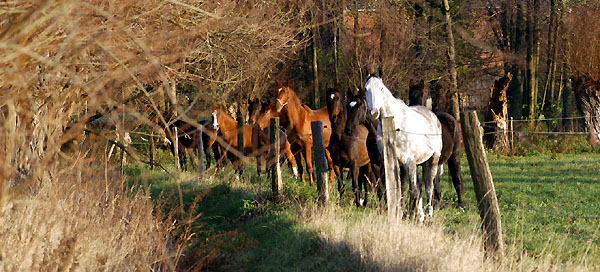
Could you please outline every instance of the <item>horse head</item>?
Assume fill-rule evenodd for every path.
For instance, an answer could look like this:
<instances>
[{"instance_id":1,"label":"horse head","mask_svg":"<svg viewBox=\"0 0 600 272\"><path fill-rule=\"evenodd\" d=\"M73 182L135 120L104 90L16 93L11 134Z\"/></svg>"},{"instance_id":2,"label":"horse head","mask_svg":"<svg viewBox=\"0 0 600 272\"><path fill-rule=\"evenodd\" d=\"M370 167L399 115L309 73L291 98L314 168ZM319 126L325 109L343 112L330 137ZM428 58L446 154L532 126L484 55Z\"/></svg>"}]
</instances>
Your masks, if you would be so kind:
<instances>
[{"instance_id":1,"label":"horse head","mask_svg":"<svg viewBox=\"0 0 600 272\"><path fill-rule=\"evenodd\" d=\"M379 118L381 109L384 107L384 94L383 90L386 88L381 79L375 75L369 77L364 87L365 89L366 101L371 115L375 118Z\"/></svg>"},{"instance_id":2,"label":"horse head","mask_svg":"<svg viewBox=\"0 0 600 272\"><path fill-rule=\"evenodd\" d=\"M290 97L291 96L290 92L292 92L291 87L290 89L289 79L286 84L281 84L280 82L276 80L277 89L276 98L277 96L276 103L276 111L279 112L289 103Z\"/></svg>"},{"instance_id":3,"label":"horse head","mask_svg":"<svg viewBox=\"0 0 600 272\"><path fill-rule=\"evenodd\" d=\"M348 115L345 131L346 135L352 135L354 132L354 128L359 125L364 123L367 119L368 115L367 116L368 109L364 90L360 90L352 91L349 87L348 93L350 93L347 106L347 117Z\"/></svg>"},{"instance_id":4,"label":"horse head","mask_svg":"<svg viewBox=\"0 0 600 272\"><path fill-rule=\"evenodd\" d=\"M341 137L342 134L346 125L346 121L347 117L345 109L342 101L342 97L339 91L339 87L335 88L330 88L327 84L326 88L327 90L326 95L327 109L332 128L337 137Z\"/></svg>"},{"instance_id":5,"label":"horse head","mask_svg":"<svg viewBox=\"0 0 600 272\"><path fill-rule=\"evenodd\" d=\"M426 101L425 100L426 98L425 85L423 80L418 81L420 82L414 83L412 79L409 84L409 104L410 106L417 105L426 105Z\"/></svg>"},{"instance_id":6,"label":"horse head","mask_svg":"<svg viewBox=\"0 0 600 272\"><path fill-rule=\"evenodd\" d=\"M343 112L343 104L341 95L339 91L339 88L332 88L327 85L326 88L326 96L327 108L329 116L329 117L332 121L338 118L340 114L344 113Z\"/></svg>"},{"instance_id":7,"label":"horse head","mask_svg":"<svg viewBox=\"0 0 600 272\"><path fill-rule=\"evenodd\" d=\"M249 115L248 119L248 123L252 125L255 124L260 114L261 110L263 107L263 102L259 99L248 100L248 106L249 104L248 111Z\"/></svg>"}]
</instances>

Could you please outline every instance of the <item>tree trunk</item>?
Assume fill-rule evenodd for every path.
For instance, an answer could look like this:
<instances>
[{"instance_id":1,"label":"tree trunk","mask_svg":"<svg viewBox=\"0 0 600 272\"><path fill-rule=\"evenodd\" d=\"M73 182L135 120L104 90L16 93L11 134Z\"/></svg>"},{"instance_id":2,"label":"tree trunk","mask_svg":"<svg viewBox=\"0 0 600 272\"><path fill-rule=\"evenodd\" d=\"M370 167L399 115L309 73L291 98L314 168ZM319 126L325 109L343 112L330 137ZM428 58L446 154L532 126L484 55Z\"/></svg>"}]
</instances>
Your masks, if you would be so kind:
<instances>
[{"instance_id":1,"label":"tree trunk","mask_svg":"<svg viewBox=\"0 0 600 272\"><path fill-rule=\"evenodd\" d=\"M314 24L312 32L312 52L313 57L312 61L313 75L313 108L316 109L320 108L320 101L319 84L318 61L319 36L319 31L318 20L316 14L315 14L313 22Z\"/></svg>"},{"instance_id":2,"label":"tree trunk","mask_svg":"<svg viewBox=\"0 0 600 272\"><path fill-rule=\"evenodd\" d=\"M525 71L522 64L517 61L521 59L525 52L524 47L526 24L525 26L526 9L524 1L519 1L516 10L516 18L514 26L510 28L514 30L514 35L512 35L510 41L511 45L510 52L514 55L510 60L510 65L507 66L513 76L507 94L509 102L510 100L509 109L510 116L518 120L522 118L523 114L523 102L524 98L523 93L523 84L525 76ZM512 21L507 20L506 23L512 23ZM512 33L513 30L509 31Z\"/></svg>"},{"instance_id":3,"label":"tree trunk","mask_svg":"<svg viewBox=\"0 0 600 272\"><path fill-rule=\"evenodd\" d=\"M336 16L334 23L333 47L334 53L335 78L335 86L339 86L340 81L339 78L339 61L338 50L339 52L338 44L340 29L340 22L338 18L336 17L341 16L343 16L343 7L345 5L341 5L341 7L335 6L334 9L335 11L334 16ZM340 10L341 8L341 13L337 14ZM343 21L343 17L342 18L342 23Z\"/></svg>"},{"instance_id":4,"label":"tree trunk","mask_svg":"<svg viewBox=\"0 0 600 272\"><path fill-rule=\"evenodd\" d=\"M454 38L452 30L452 21L451 17L449 4L448 0L443 0L445 17L446 23L446 29L448 40L448 61L449 71L451 79L451 101L450 112L456 119L458 121L460 120L459 111L460 113L459 106L458 94L457 79L457 74L455 58L456 57L455 46Z\"/></svg>"},{"instance_id":5,"label":"tree trunk","mask_svg":"<svg viewBox=\"0 0 600 272\"><path fill-rule=\"evenodd\" d=\"M526 14L527 20L526 27L527 49L527 54L526 58L527 64L527 77L526 82L527 100L528 118L532 119L536 118L538 105L537 104L537 61L539 60L537 26L537 20L536 13L538 4L538 0L529 0L527 3L527 10Z\"/></svg>"},{"instance_id":6,"label":"tree trunk","mask_svg":"<svg viewBox=\"0 0 600 272\"><path fill-rule=\"evenodd\" d=\"M507 100L506 93L510 82L513 76L509 73L501 79L495 81L494 85L491 89L491 94L485 118L483 142L487 148L499 152L504 152L510 150L510 144L508 138L508 127Z\"/></svg>"},{"instance_id":7,"label":"tree trunk","mask_svg":"<svg viewBox=\"0 0 600 272\"><path fill-rule=\"evenodd\" d=\"M600 131L600 82L591 80L583 77L580 77L573 80L573 89L575 96L577 108L583 114L586 130L590 132L590 135L594 138L589 138L593 143L599 140L598 135Z\"/></svg>"},{"instance_id":8,"label":"tree trunk","mask_svg":"<svg viewBox=\"0 0 600 272\"><path fill-rule=\"evenodd\" d=\"M355 59L358 71L359 71L359 75L360 81L358 82L364 82L363 79L363 74L361 62L359 56L359 42L360 42L358 37L359 33L359 13L358 2L354 0L354 23L353 27L354 37L354 49Z\"/></svg>"},{"instance_id":9,"label":"tree trunk","mask_svg":"<svg viewBox=\"0 0 600 272\"><path fill-rule=\"evenodd\" d=\"M544 93L541 108L547 116L551 116L553 113L552 109L556 106L555 95L555 90L556 59L557 35L558 29L556 0L550 0L550 13L548 31L548 48L546 64L547 64L546 81L544 88Z\"/></svg>"},{"instance_id":10,"label":"tree trunk","mask_svg":"<svg viewBox=\"0 0 600 272\"><path fill-rule=\"evenodd\" d=\"M380 16L379 19L380 31L379 58L378 73L381 78L383 78L383 70L384 54L384 50L386 31L383 22L384 18Z\"/></svg>"}]
</instances>

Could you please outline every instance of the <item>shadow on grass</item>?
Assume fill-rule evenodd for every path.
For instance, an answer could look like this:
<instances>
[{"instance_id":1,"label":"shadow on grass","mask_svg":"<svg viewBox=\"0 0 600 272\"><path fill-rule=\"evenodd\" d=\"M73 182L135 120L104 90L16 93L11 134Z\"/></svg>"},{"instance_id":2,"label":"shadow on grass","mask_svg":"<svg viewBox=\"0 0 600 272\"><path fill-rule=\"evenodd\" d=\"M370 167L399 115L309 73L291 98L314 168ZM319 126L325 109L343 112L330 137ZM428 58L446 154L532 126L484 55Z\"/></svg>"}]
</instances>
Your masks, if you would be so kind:
<instances>
[{"instance_id":1,"label":"shadow on grass","mask_svg":"<svg viewBox=\"0 0 600 272\"><path fill-rule=\"evenodd\" d=\"M165 214L180 222L173 233L174 241L185 241L182 259L179 264L181 269L199 271L344 271L385 270L377 264L361 258L360 254L345 243L332 243L321 238L317 232L307 230L298 222L297 210L294 204L287 203L275 205L269 198L269 186L265 183L264 190L255 193L250 190L234 188L230 183L223 182L210 185L199 184L195 181L180 183L181 197L177 185L170 177L162 175L146 178L144 182L132 172L130 186L148 185L150 195L157 205ZM306 194L303 190L294 189L296 194ZM179 203L183 201L183 212ZM303 199L312 199L311 195Z\"/></svg>"}]
</instances>

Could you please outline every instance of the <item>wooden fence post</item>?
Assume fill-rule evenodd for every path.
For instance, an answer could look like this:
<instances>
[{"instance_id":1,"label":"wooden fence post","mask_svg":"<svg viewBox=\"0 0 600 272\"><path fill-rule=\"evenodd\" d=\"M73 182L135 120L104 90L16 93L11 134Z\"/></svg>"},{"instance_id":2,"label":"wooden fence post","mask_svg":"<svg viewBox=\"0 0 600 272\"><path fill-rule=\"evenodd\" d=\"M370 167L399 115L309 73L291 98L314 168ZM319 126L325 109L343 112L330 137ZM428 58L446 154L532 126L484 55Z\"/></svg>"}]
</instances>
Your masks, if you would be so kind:
<instances>
[{"instance_id":1,"label":"wooden fence post","mask_svg":"<svg viewBox=\"0 0 600 272\"><path fill-rule=\"evenodd\" d=\"M514 126L513 117L510 117L510 123L509 127L511 138L510 143L511 155L515 154L514 153Z\"/></svg>"},{"instance_id":2,"label":"wooden fence post","mask_svg":"<svg viewBox=\"0 0 600 272\"><path fill-rule=\"evenodd\" d=\"M273 198L277 203L280 199L280 194L283 189L281 173L281 168L279 160L280 154L280 149L279 118L275 117L271 118L270 129L270 147L273 152L270 152L272 156L266 161L274 160L274 163L271 167L272 186Z\"/></svg>"},{"instance_id":3,"label":"wooden fence post","mask_svg":"<svg viewBox=\"0 0 600 272\"><path fill-rule=\"evenodd\" d=\"M175 168L177 171L180 170L179 152L178 145L178 128L174 126L173 131L174 135L173 139L174 139L173 143L173 147L175 159Z\"/></svg>"},{"instance_id":4,"label":"wooden fence post","mask_svg":"<svg viewBox=\"0 0 600 272\"><path fill-rule=\"evenodd\" d=\"M328 167L325 155L325 151L323 133L323 121L312 121L311 124L313 143L313 157L316 166L317 188L319 199L318 201L319 205L325 205L328 201L328 171Z\"/></svg>"},{"instance_id":5,"label":"wooden fence post","mask_svg":"<svg viewBox=\"0 0 600 272\"><path fill-rule=\"evenodd\" d=\"M197 130L197 142L198 162L198 167L199 175L201 175L204 171L204 156L203 143L202 132L202 128L200 125Z\"/></svg>"},{"instance_id":6,"label":"wooden fence post","mask_svg":"<svg viewBox=\"0 0 600 272\"><path fill-rule=\"evenodd\" d=\"M461 119L462 131L466 153L469 165L481 219L484 236L484 246L488 255L500 260L503 256L503 243L500 213L494 185L483 144L479 120L475 111L468 111L461 114Z\"/></svg>"},{"instance_id":7,"label":"wooden fence post","mask_svg":"<svg viewBox=\"0 0 600 272\"><path fill-rule=\"evenodd\" d=\"M395 223L399 223L403 216L402 203L402 194L400 182L401 182L399 175L400 171L397 158L396 156L394 143L396 136L394 121L394 117L382 117L382 134L383 138L382 141L383 149L386 185L386 192L388 211L388 220Z\"/></svg>"}]
</instances>

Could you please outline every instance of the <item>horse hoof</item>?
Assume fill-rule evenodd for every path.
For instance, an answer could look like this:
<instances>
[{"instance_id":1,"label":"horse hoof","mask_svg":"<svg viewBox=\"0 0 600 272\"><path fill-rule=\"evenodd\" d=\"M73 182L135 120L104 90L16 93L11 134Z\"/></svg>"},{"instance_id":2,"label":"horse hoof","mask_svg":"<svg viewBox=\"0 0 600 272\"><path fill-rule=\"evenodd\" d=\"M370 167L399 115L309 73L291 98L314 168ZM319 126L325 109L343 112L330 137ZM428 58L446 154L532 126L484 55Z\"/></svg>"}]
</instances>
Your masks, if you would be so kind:
<instances>
[{"instance_id":1,"label":"horse hoof","mask_svg":"<svg viewBox=\"0 0 600 272\"><path fill-rule=\"evenodd\" d=\"M433 206L431 205L427 205L425 209L425 215L430 218L433 217Z\"/></svg>"}]
</instances>

